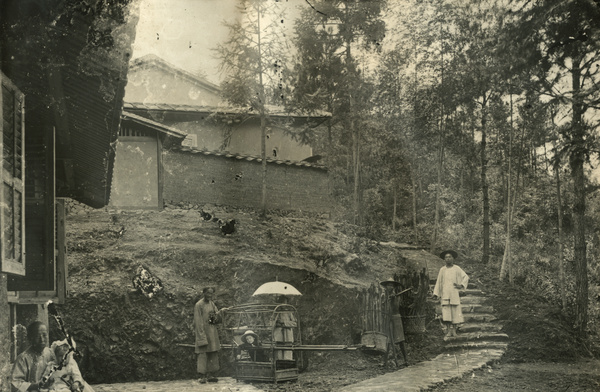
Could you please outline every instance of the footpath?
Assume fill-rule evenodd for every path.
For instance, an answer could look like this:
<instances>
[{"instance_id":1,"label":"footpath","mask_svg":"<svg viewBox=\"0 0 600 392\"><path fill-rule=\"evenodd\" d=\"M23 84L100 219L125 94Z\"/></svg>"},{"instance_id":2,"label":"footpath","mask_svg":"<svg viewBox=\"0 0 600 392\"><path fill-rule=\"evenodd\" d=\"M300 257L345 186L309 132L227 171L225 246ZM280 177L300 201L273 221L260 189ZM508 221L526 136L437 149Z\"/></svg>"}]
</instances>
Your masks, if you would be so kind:
<instances>
[{"instance_id":1,"label":"footpath","mask_svg":"<svg viewBox=\"0 0 600 392\"><path fill-rule=\"evenodd\" d=\"M486 305L486 294L474 284L470 283L468 289L461 291L461 304L465 322L458 330L459 336L444 338L446 345L446 352L429 361L421 362L403 369L357 383L343 388L341 392L426 391L440 384L459 378L500 359L503 355L508 344L508 335L501 332L502 325L498 321L491 306Z\"/></svg>"},{"instance_id":2,"label":"footpath","mask_svg":"<svg viewBox=\"0 0 600 392\"><path fill-rule=\"evenodd\" d=\"M414 365L342 388L340 392L375 392L426 391L438 385L469 374L475 370L500 359L504 353L508 344L508 336L501 332L502 325L498 321L491 306L487 305L485 292L477 288L477 284L470 284L468 289L461 291L461 300L465 323L461 325L458 336L445 338L446 352L429 361L420 362ZM220 378L218 383L201 384L194 380L92 385L96 392L169 392L174 391L183 392L194 391L199 392L222 391L252 392L260 390L249 384L238 382L232 378Z\"/></svg>"},{"instance_id":3,"label":"footpath","mask_svg":"<svg viewBox=\"0 0 600 392\"><path fill-rule=\"evenodd\" d=\"M256 392L261 390L243 382L239 382L232 378L228 377L223 377L216 383L209 383L201 384L196 380L159 381L153 382L144 382L113 384L103 384L91 385L95 392L193 392L212 392L216 391L239 392Z\"/></svg>"}]
</instances>

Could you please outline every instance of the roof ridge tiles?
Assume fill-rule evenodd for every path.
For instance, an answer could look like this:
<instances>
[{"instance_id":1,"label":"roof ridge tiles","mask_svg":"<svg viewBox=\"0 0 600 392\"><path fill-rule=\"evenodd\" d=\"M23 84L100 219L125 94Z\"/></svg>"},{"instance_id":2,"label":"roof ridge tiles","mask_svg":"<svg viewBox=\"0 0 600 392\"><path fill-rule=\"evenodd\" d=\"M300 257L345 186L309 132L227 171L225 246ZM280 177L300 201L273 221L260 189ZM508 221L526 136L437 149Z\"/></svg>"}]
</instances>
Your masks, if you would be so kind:
<instances>
[{"instance_id":1,"label":"roof ridge tiles","mask_svg":"<svg viewBox=\"0 0 600 392\"><path fill-rule=\"evenodd\" d=\"M186 146L182 146L178 148L181 152L201 153L204 155L220 156L221 157L238 159L239 160L245 159L247 161L253 161L262 162L262 158L257 156L234 153L227 151L212 151L205 149L201 149L193 147ZM284 164L290 166L309 167L322 170L327 170L327 167L322 165L317 165L302 161L284 160L279 160L271 158L266 158L267 163Z\"/></svg>"}]
</instances>

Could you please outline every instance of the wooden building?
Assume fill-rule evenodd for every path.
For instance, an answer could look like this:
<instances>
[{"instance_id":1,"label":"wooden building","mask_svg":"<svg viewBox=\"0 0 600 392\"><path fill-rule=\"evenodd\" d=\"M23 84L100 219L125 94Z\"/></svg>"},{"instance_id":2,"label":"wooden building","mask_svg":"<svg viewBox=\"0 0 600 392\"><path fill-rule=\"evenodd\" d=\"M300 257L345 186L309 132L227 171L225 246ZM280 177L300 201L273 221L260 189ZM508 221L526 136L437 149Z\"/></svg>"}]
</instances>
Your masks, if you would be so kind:
<instances>
[{"instance_id":1,"label":"wooden building","mask_svg":"<svg viewBox=\"0 0 600 392\"><path fill-rule=\"evenodd\" d=\"M71 198L96 208L107 206L110 195L111 178L128 65L137 22L138 0L67 2L56 0L1 0L0 5L0 62L2 137L1 156L3 188L0 194L0 231L1 235L0 288L0 389L5 390L10 364L17 350L13 334L15 325L26 325L35 319L48 323L46 301L64 302L67 297L67 286L64 199Z\"/></svg>"}]
</instances>

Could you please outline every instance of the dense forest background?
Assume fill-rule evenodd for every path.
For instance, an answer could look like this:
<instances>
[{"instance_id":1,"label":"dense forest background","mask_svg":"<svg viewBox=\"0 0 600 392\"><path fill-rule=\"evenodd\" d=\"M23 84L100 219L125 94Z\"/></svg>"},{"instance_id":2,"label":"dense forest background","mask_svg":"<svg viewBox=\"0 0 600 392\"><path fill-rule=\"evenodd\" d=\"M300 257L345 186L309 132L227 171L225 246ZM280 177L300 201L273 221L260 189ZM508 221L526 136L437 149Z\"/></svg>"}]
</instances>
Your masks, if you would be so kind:
<instances>
[{"instance_id":1,"label":"dense forest background","mask_svg":"<svg viewBox=\"0 0 600 392\"><path fill-rule=\"evenodd\" d=\"M560 304L584 342L600 325L600 241L598 224L600 211L597 177L598 134L600 99L600 2L594 0L500 0L312 1L295 24L293 39L277 31L286 16L279 14L278 0L241 0L244 18L228 24L231 37L215 50L228 77L223 84L226 97L231 103L250 106L262 115L263 141L271 127L287 127L269 117L270 105L285 106L291 111L326 111L332 115L325 127L300 131L293 135L311 145L330 170L331 186L336 203L334 218L356 224L368 236L419 245L435 251L449 247L498 271L498 279L534 289L549 300ZM266 164L262 190L266 192Z\"/></svg>"}]
</instances>

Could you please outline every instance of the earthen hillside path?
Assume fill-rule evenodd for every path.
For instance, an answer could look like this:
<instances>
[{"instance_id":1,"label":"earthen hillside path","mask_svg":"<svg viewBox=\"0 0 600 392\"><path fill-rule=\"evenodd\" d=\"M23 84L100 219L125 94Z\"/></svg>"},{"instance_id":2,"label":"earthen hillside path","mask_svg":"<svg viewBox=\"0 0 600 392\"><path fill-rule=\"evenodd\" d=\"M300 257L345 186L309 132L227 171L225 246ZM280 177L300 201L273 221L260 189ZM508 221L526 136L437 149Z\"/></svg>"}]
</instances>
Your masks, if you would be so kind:
<instances>
[{"instance_id":1,"label":"earthen hillside path","mask_svg":"<svg viewBox=\"0 0 600 392\"><path fill-rule=\"evenodd\" d=\"M437 385L463 376L492 362L499 360L504 353L508 344L508 336L500 331L502 327L495 315L492 307L485 304L486 293L478 288L476 283L470 283L468 289L461 291L461 299L465 322L459 330L459 337L445 338L446 344L446 352L429 361L425 361L375 378L366 380L343 388L343 392L407 391L425 391Z\"/></svg>"}]
</instances>

